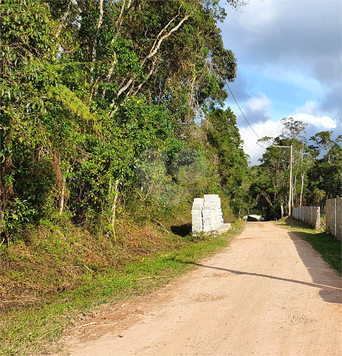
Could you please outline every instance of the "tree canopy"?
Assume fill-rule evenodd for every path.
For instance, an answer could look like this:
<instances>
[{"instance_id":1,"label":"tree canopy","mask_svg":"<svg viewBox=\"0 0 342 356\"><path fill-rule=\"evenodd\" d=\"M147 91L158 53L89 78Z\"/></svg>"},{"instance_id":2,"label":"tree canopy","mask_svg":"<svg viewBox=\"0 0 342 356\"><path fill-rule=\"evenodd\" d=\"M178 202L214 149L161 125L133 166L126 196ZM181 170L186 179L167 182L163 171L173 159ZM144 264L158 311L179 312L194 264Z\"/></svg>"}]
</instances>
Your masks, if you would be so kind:
<instances>
[{"instance_id":1,"label":"tree canopy","mask_svg":"<svg viewBox=\"0 0 342 356\"><path fill-rule=\"evenodd\" d=\"M225 82L235 80L237 63L232 49L225 49L217 23L225 18L225 12L215 0L162 1L130 0L113 1L107 0L90 1L86 0L2 0L1 5L2 18L1 27L2 36L1 125L1 204L0 208L2 232L8 240L28 224L36 224L46 218L67 216L77 224L96 225L114 235L115 215L120 204L130 210L147 195L151 186L142 184L137 167L147 152L158 152L155 163L162 159L165 171L161 178L165 186L182 185L179 177L187 175L179 169L184 163L176 157L187 157L187 164L199 167L202 175L188 190L193 195L200 191L223 189L231 196L240 186L246 159L243 154L234 116L231 111L218 111L226 97ZM234 8L244 5L245 1L229 0L228 4ZM210 161L212 155L220 157L216 165ZM179 165L177 173L173 167L176 161ZM212 126L207 130L210 121Z\"/></svg>"}]
</instances>

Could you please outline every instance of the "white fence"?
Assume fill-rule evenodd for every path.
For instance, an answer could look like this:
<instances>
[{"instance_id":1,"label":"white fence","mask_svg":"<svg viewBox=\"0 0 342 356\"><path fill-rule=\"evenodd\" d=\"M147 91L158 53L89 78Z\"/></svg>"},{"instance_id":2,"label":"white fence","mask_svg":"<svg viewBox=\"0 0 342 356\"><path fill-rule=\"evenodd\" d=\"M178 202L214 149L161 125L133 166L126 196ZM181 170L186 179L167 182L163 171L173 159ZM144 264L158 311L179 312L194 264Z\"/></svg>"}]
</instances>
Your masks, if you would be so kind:
<instances>
[{"instance_id":1,"label":"white fence","mask_svg":"<svg viewBox=\"0 0 342 356\"><path fill-rule=\"evenodd\" d=\"M320 207L314 207L302 206L294 209L293 210L292 215L293 217L302 221L310 225L314 226L316 230L320 227Z\"/></svg>"},{"instance_id":2,"label":"white fence","mask_svg":"<svg viewBox=\"0 0 342 356\"><path fill-rule=\"evenodd\" d=\"M329 199L327 200L326 209L326 227L327 231L331 232L337 239L342 240L342 197L338 197L334 199Z\"/></svg>"}]
</instances>

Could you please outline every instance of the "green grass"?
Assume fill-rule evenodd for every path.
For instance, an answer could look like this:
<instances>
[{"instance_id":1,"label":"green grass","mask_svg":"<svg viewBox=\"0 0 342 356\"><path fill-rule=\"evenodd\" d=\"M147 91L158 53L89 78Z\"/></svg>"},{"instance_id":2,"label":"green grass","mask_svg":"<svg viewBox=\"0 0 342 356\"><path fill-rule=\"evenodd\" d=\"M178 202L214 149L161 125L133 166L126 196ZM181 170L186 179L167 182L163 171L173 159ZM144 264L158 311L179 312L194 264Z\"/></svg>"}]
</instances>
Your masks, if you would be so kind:
<instances>
[{"instance_id":1,"label":"green grass","mask_svg":"<svg viewBox=\"0 0 342 356\"><path fill-rule=\"evenodd\" d=\"M292 217L288 217L280 221L276 222L277 225L286 227L288 229L296 233L300 237L304 240L311 244L311 245L316 251L320 253L322 257L329 265L332 268L341 276L341 242L333 237L333 235L327 232L316 232L313 227L302 222Z\"/></svg>"},{"instance_id":2,"label":"green grass","mask_svg":"<svg viewBox=\"0 0 342 356\"><path fill-rule=\"evenodd\" d=\"M172 237L169 238L168 250L151 255L144 256L133 263L118 268L110 267L99 272L86 271L82 276L82 283L75 289L68 289L48 294L43 298L37 298L38 302L26 305L24 300L22 307L18 307L14 310L10 310L2 314L1 355L5 356L13 355L17 356L44 353L56 350L56 342L60 337L66 327L73 324L77 318L81 317L99 305L106 303L110 303L148 293L155 288L166 284L172 279L194 268L193 263L216 252L227 246L232 237L243 230L244 223L238 222L232 224L235 229L216 237L202 237L198 238L186 236L180 247L178 241L176 247L172 245Z\"/></svg>"}]
</instances>

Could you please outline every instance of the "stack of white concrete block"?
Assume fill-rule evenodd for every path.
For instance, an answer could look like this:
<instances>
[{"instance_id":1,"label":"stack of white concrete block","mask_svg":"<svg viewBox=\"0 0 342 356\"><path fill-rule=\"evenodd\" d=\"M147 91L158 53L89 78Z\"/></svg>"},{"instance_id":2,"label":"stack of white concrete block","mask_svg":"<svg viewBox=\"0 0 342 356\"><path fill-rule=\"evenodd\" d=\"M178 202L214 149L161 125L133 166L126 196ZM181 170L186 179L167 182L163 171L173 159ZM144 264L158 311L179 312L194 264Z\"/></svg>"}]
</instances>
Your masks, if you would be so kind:
<instances>
[{"instance_id":1,"label":"stack of white concrete block","mask_svg":"<svg viewBox=\"0 0 342 356\"><path fill-rule=\"evenodd\" d=\"M204 195L203 218L203 231L206 232L215 231L219 229L223 223L223 215L221 207L221 202L220 197L216 194L208 194Z\"/></svg>"},{"instance_id":2,"label":"stack of white concrete block","mask_svg":"<svg viewBox=\"0 0 342 356\"><path fill-rule=\"evenodd\" d=\"M203 198L195 198L194 201L192 208L192 231L194 232L198 232L203 231L203 217L202 212L203 208L204 200Z\"/></svg>"},{"instance_id":3,"label":"stack of white concrete block","mask_svg":"<svg viewBox=\"0 0 342 356\"><path fill-rule=\"evenodd\" d=\"M195 198L192 209L192 232L198 232L202 231L207 232L217 231L222 227L223 223L223 215L221 207L221 202L220 197L216 194L208 194L203 196L205 198Z\"/></svg>"}]
</instances>

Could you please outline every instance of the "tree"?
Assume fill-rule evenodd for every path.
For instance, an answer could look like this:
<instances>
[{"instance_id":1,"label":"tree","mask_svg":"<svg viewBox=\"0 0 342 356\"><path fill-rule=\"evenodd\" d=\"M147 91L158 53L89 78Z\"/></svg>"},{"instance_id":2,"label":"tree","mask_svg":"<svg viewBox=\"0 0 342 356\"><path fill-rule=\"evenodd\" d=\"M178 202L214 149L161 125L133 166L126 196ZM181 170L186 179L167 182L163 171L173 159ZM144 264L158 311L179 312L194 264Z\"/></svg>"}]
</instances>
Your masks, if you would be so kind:
<instances>
[{"instance_id":1,"label":"tree","mask_svg":"<svg viewBox=\"0 0 342 356\"><path fill-rule=\"evenodd\" d=\"M309 197L309 201L313 204L320 204L324 205L326 199L336 197L342 195L341 187L342 185L342 149L339 144L341 141L341 136L338 136L335 141L332 138L332 131L325 131L317 133L309 139L313 141L319 146L312 146L312 149L316 151L314 163L309 169L308 174L310 181L309 189L310 189L312 193ZM322 158L319 158L322 154L323 149L325 153Z\"/></svg>"},{"instance_id":2,"label":"tree","mask_svg":"<svg viewBox=\"0 0 342 356\"><path fill-rule=\"evenodd\" d=\"M46 4L38 1L27 1L23 0L11 1L4 0L1 4L2 18L1 26L2 38L2 45L1 49L2 65L1 93L2 97L1 108L2 123L1 128L1 154L2 160L0 181L1 191L0 217L2 229L5 229L8 240L11 231L31 220L35 214L41 207L55 181L52 167L51 146L48 131L44 123L49 104L47 97L47 92L49 87L56 85L57 80L53 65L56 61L57 51L57 44L54 35L58 24L52 19Z\"/></svg>"},{"instance_id":3,"label":"tree","mask_svg":"<svg viewBox=\"0 0 342 356\"><path fill-rule=\"evenodd\" d=\"M323 131L321 132L320 132L311 137L310 136L310 141L312 141L316 143L321 150L323 150L327 151L328 155L328 161L330 160L330 156L329 154L330 150L334 144L334 142L331 137L333 132L331 131Z\"/></svg>"},{"instance_id":4,"label":"tree","mask_svg":"<svg viewBox=\"0 0 342 356\"><path fill-rule=\"evenodd\" d=\"M282 132L280 137L285 138L301 140L305 140L303 136L302 137L302 133L305 133L305 130L308 125L307 123L303 123L302 121L293 119L292 117L287 117L289 118L284 118L280 120L284 127L283 126Z\"/></svg>"},{"instance_id":5,"label":"tree","mask_svg":"<svg viewBox=\"0 0 342 356\"><path fill-rule=\"evenodd\" d=\"M236 75L236 60L232 51L225 49L217 22L224 18L225 13L216 0L155 2L145 0L99 1L79 0L44 1L32 0L5 0L1 2L3 43L2 50L2 149L0 221L7 237L19 232L27 224L34 224L45 218L57 219L69 215L75 223L87 223L90 228L95 220L101 228L109 223L113 232L118 204L126 199L133 202L138 198L141 187L135 164L144 153L158 149L168 155L167 168L171 168L171 157L188 148L198 149L199 156L193 155L194 162L201 164L205 151L202 138L206 133L197 119L206 117L211 110L221 105L227 96L224 84L226 80L233 81ZM229 126L233 137L219 138L221 161L220 173L228 194L236 194L245 164L233 115L229 113ZM175 176L168 172L174 184L183 184L179 178L186 175L184 166ZM205 189L205 172L194 189ZM233 7L242 6L244 1L232 0L227 2ZM217 119L216 132L220 131L219 125L227 125ZM230 173L223 167L226 163L230 168ZM225 146L235 148L230 152ZM234 169L238 177L234 180Z\"/></svg>"},{"instance_id":6,"label":"tree","mask_svg":"<svg viewBox=\"0 0 342 356\"><path fill-rule=\"evenodd\" d=\"M220 179L220 185L229 197L235 213L240 216L243 203L243 198L244 192L242 188L242 184L244 180L247 169L247 158L243 152L240 134L236 125L236 117L230 108L226 110L218 109L213 109L210 113L208 117L210 128L208 129L207 138L209 143L213 148L214 152L217 157L218 163L216 168Z\"/></svg>"},{"instance_id":7,"label":"tree","mask_svg":"<svg viewBox=\"0 0 342 356\"><path fill-rule=\"evenodd\" d=\"M269 137L262 138L259 142L265 142L269 144L261 160L261 167L267 170L270 179L268 188L263 190L263 195L268 202L273 202L275 209L279 208L281 218L284 214L284 203L302 205L306 173L310 165L310 151L302 134L305 130L307 124L289 117L281 120L284 127L280 136L275 138ZM289 193L290 187L290 169L292 169L292 180L291 185L292 187L291 194ZM291 163L290 151L287 147L292 147L292 167L290 167ZM293 197L290 203L290 195Z\"/></svg>"}]
</instances>

